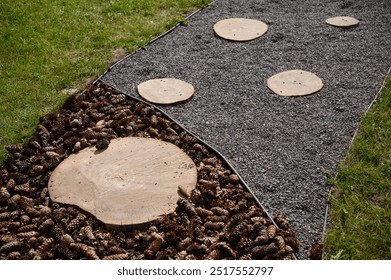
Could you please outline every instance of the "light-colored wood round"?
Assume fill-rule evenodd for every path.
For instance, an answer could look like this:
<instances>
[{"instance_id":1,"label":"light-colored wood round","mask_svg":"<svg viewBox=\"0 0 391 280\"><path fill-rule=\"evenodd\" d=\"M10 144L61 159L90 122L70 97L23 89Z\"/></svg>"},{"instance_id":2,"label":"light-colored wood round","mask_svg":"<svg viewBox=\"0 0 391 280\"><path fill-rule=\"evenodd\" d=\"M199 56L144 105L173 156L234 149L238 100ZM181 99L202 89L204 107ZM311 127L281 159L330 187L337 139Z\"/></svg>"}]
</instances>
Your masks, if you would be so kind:
<instances>
[{"instance_id":1,"label":"light-colored wood round","mask_svg":"<svg viewBox=\"0 0 391 280\"><path fill-rule=\"evenodd\" d=\"M313 73L301 70L290 70L288 71L281 72L271 77L267 80L267 84L270 89L274 92L279 95L286 96L299 96L308 95L316 92L322 89L323 83L321 79Z\"/></svg>"},{"instance_id":2,"label":"light-colored wood round","mask_svg":"<svg viewBox=\"0 0 391 280\"><path fill-rule=\"evenodd\" d=\"M138 93L146 100L153 103L160 104L173 104L186 101L191 98L194 94L194 87L190 84L181 80L176 79L172 78L164 78L160 79L155 79L149 80L139 84L137 87Z\"/></svg>"},{"instance_id":3,"label":"light-colored wood round","mask_svg":"<svg viewBox=\"0 0 391 280\"><path fill-rule=\"evenodd\" d=\"M334 17L326 19L326 23L333 26L337 27L346 28L353 27L358 25L360 21L355 18L347 16L336 16L338 17Z\"/></svg>"},{"instance_id":4,"label":"light-colored wood round","mask_svg":"<svg viewBox=\"0 0 391 280\"><path fill-rule=\"evenodd\" d=\"M235 41L247 41L255 39L261 36L266 33L268 29L268 25L261 21L252 19L240 18L228 18L230 19L225 19L218 22L214 25L214 30L217 35L225 39Z\"/></svg>"},{"instance_id":5,"label":"light-colored wood round","mask_svg":"<svg viewBox=\"0 0 391 280\"><path fill-rule=\"evenodd\" d=\"M195 188L197 180L197 170L195 165L188 155L176 146L170 143L149 138L127 137L112 140L108 148L99 152L94 148L87 148L76 154L72 154L57 167L52 174L49 183L49 193L53 202L75 205L90 213L107 225L112 227L118 226L141 225L149 222L161 215L173 212L176 207L179 196L178 190L190 192Z\"/></svg>"}]
</instances>

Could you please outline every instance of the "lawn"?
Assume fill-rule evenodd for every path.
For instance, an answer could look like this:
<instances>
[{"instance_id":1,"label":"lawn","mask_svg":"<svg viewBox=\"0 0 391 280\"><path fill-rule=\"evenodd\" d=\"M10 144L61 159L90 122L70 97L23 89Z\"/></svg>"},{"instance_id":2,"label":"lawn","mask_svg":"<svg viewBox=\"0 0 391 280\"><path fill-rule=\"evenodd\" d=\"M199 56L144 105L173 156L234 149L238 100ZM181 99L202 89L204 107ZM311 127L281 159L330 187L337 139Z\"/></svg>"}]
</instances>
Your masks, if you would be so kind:
<instances>
[{"instance_id":1,"label":"lawn","mask_svg":"<svg viewBox=\"0 0 391 280\"><path fill-rule=\"evenodd\" d=\"M341 163L338 175L334 182L331 211L331 225L326 236L326 255L327 259L376 260L391 259L391 124L391 76L389 76L381 93L374 105L364 118L359 129L359 132L345 161Z\"/></svg>"},{"instance_id":2,"label":"lawn","mask_svg":"<svg viewBox=\"0 0 391 280\"><path fill-rule=\"evenodd\" d=\"M11 144L23 143L33 133L40 116L58 109L70 92L82 91L87 83L100 75L115 61L145 45L153 38L184 19L185 14L207 4L206 0L81 0L39 0L35 1L19 0L0 0L0 163L6 159L7 153L4 147Z\"/></svg>"}]
</instances>

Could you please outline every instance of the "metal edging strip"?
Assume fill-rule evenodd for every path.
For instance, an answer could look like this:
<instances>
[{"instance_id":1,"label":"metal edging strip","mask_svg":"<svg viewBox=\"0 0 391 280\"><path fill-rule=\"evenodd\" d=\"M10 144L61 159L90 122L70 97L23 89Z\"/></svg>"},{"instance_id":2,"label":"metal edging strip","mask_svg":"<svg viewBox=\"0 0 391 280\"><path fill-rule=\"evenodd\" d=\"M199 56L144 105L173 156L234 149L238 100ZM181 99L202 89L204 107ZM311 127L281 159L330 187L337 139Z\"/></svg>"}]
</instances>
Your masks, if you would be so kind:
<instances>
[{"instance_id":1,"label":"metal edging strip","mask_svg":"<svg viewBox=\"0 0 391 280\"><path fill-rule=\"evenodd\" d=\"M236 170L221 153L212 147L200 138L189 131L177 121L169 116L168 114L156 106L134 96L123 93L126 95L140 102L146 103L159 111L169 119L174 122L179 126L185 131L195 137L201 142L221 157L231 170L238 175L242 184L252 195L256 201L259 206L263 209L270 220L278 227L270 215L263 206L248 186L247 184ZM146 50L144 48L151 44L170 33L178 27L182 25L182 23L177 23L167 31L156 37L144 46L126 56L109 67L109 69L107 70L92 82L92 84L96 84L97 82L101 82L117 90L114 86L110 85L102 80L102 77L112 70L116 65L122 62L142 50ZM324 220L322 232L322 243L324 240L324 236L327 228L327 224L331 192L330 188L328 195L327 203L324 216ZM385 85L387 79L391 73L391 66L387 73L379 90L369 106L368 107L363 116L364 117L372 107L376 101L380 93L383 89ZM197 10L185 17L186 20L190 19L193 16L216 2L216 0L210 2L208 6L197 9ZM350 150L359 130L361 124L361 120L355 131L348 148L348 152ZM337 172L334 177L335 179L339 173ZM294 259L297 259L295 255L293 254ZM86 91L84 90L81 94L82 94Z\"/></svg>"},{"instance_id":2,"label":"metal edging strip","mask_svg":"<svg viewBox=\"0 0 391 280\"><path fill-rule=\"evenodd\" d=\"M121 63L125 60L134 55L142 50L146 50L146 46L147 47L156 41L164 37L173 31L178 27L183 25L183 23L178 23L163 33L154 38L144 46L127 55L123 58L116 62L112 65L91 84L95 84L96 80L101 80L101 78L113 69L117 64ZM216 0L212 1L206 6L198 9L186 16L185 19L186 21L198 13L214 4L217 1Z\"/></svg>"},{"instance_id":3,"label":"metal edging strip","mask_svg":"<svg viewBox=\"0 0 391 280\"><path fill-rule=\"evenodd\" d=\"M162 113L164 117L168 119L178 125L181 129L189 134L194 137L212 151L222 158L223 160L231 170L232 171L236 174L237 174L240 179L240 182L243 184L247 191L248 191L252 194L255 199L257 203L265 212L269 219L273 220L273 224L277 226L271 216L262 205L248 186L246 182L244 180L236 170L222 154L222 153L217 150L205 141L203 140L192 132L187 129L179 122L162 109L154 104L153 104L135 96L125 93L117 89L112 85L108 83L101 80L97 81L101 83L102 83L133 99L138 102L144 103L145 104Z\"/></svg>"},{"instance_id":4,"label":"metal edging strip","mask_svg":"<svg viewBox=\"0 0 391 280\"><path fill-rule=\"evenodd\" d=\"M229 168L233 172L239 177L241 183L247 191L251 194L258 205L265 213L267 216L276 227L279 228L270 214L261 203L249 187L242 177L237 171L221 153L199 137L187 129L176 120L169 116L165 111L153 104L129 94L124 93L116 88L116 87L107 83L102 80L102 77L112 70L116 65L131 57L147 47L147 46L151 44L172 32L178 27L182 25L182 23L178 23L165 32L151 40L151 41L144 46L129 54L109 67L109 69L107 70L92 82L93 85L99 82L109 86L127 96L135 100L146 104L157 110L163 114L166 118L175 123L182 129L197 139L215 153L222 158L222 159ZM216 0L212 1L206 6L198 9L184 18L186 21L196 14L209 7L216 2ZM297 260L296 256L293 252L293 259ZM86 91L84 90L81 94L82 94Z\"/></svg>"},{"instance_id":5,"label":"metal edging strip","mask_svg":"<svg viewBox=\"0 0 391 280\"><path fill-rule=\"evenodd\" d=\"M385 86L387 79L390 77L391 73L391 67L390 67L387 72L379 89L374 98L364 113L354 133L346 153L344 158L346 158L347 154L351 149L353 145L354 141L358 134L363 118L365 117L376 102L380 94L383 90ZM323 228L322 231L322 241L324 244L324 237L326 233L327 227L328 218L328 214L330 206L330 202L331 194L332 190L330 189L328 193L328 197L325 211ZM337 169L337 173L333 176L335 181L338 175L339 174ZM323 254L324 256L324 251Z\"/></svg>"},{"instance_id":6,"label":"metal edging strip","mask_svg":"<svg viewBox=\"0 0 391 280\"><path fill-rule=\"evenodd\" d=\"M112 85L101 80L95 82L100 82L112 88L134 100L145 104L160 112L168 119L173 122L177 125L184 131L185 131L194 137L209 149L220 157L228 167L233 172L239 177L241 183L246 190L251 194L258 205L264 212L274 225L279 228L270 214L261 203L238 172L220 152L196 135L187 129L179 122L173 118L167 113L162 109L153 104L146 101L137 97L123 92L117 89ZM292 253L294 260L297 260L296 254Z\"/></svg>"}]
</instances>

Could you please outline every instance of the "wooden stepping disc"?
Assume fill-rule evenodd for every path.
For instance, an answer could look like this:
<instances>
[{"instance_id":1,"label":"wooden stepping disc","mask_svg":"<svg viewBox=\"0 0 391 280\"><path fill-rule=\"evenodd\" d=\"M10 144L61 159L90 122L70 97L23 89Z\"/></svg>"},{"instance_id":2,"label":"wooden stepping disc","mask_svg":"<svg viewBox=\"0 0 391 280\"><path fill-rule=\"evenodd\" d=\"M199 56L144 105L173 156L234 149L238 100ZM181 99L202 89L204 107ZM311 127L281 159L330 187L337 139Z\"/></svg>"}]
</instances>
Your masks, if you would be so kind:
<instances>
[{"instance_id":1,"label":"wooden stepping disc","mask_svg":"<svg viewBox=\"0 0 391 280\"><path fill-rule=\"evenodd\" d=\"M268 28L267 24L261 21L252 19L240 18L231 18L229 19L225 19L218 22L214 25L214 30L217 35L225 39L235 41L247 41L252 40L261 36L267 32Z\"/></svg>"},{"instance_id":2,"label":"wooden stepping disc","mask_svg":"<svg viewBox=\"0 0 391 280\"><path fill-rule=\"evenodd\" d=\"M359 20L356 19L352 17L346 16L337 16L339 17L334 17L326 19L326 23L330 25L343 28L347 28L356 26L359 24Z\"/></svg>"},{"instance_id":3,"label":"wooden stepping disc","mask_svg":"<svg viewBox=\"0 0 391 280\"><path fill-rule=\"evenodd\" d=\"M267 80L267 84L270 89L274 92L279 95L286 96L299 96L308 95L316 92L320 90L323 86L322 80L313 73L301 70L289 70L277 74L271 77Z\"/></svg>"},{"instance_id":4,"label":"wooden stepping disc","mask_svg":"<svg viewBox=\"0 0 391 280\"><path fill-rule=\"evenodd\" d=\"M197 170L195 165L186 153L176 146L170 143L149 138L127 137L112 140L107 149L98 152L95 148L88 148L81 151L77 154L72 154L57 167L52 174L49 183L49 193L53 202L75 205L90 213L107 225L112 227L143 224L151 221L163 214L169 213L174 211L180 192L189 192L195 188L197 180Z\"/></svg>"},{"instance_id":5,"label":"wooden stepping disc","mask_svg":"<svg viewBox=\"0 0 391 280\"><path fill-rule=\"evenodd\" d=\"M150 102L160 104L172 104L182 102L187 100L191 98L194 94L194 87L190 84L186 82L177 79L171 78L164 78L162 79L154 79L146 81L142 83L137 86L138 92L143 98Z\"/></svg>"}]
</instances>

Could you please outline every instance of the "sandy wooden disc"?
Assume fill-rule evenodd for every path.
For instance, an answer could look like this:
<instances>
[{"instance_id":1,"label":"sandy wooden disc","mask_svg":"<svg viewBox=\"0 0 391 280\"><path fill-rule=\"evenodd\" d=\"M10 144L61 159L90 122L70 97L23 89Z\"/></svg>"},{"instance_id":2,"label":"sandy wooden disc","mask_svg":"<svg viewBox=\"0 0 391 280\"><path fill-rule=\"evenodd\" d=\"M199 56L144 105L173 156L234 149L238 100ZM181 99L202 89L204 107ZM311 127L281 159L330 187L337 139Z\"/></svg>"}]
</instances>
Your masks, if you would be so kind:
<instances>
[{"instance_id":1,"label":"sandy wooden disc","mask_svg":"<svg viewBox=\"0 0 391 280\"><path fill-rule=\"evenodd\" d=\"M115 226L138 225L146 223L155 219L160 215L172 212L176 208L176 204L179 197L178 188L189 192L195 187L197 180L197 172L195 164L181 149L170 143L149 138L128 137L112 140L108 148L102 151L98 151L94 148L85 149L76 154L72 154L55 169L49 181L49 193L52 200L60 203L76 205L90 213L109 226Z\"/></svg>"},{"instance_id":2,"label":"sandy wooden disc","mask_svg":"<svg viewBox=\"0 0 391 280\"><path fill-rule=\"evenodd\" d=\"M154 79L146 81L142 83L137 86L138 92L143 98L150 102L160 104L172 104L185 101L191 98L194 94L194 87L190 84L186 82L177 79L171 78L165 78L161 79Z\"/></svg>"},{"instance_id":3,"label":"sandy wooden disc","mask_svg":"<svg viewBox=\"0 0 391 280\"><path fill-rule=\"evenodd\" d=\"M270 89L274 92L279 95L286 96L299 96L308 95L316 92L320 90L323 86L322 80L313 73L301 70L289 70L277 74L271 77L267 80L267 84Z\"/></svg>"},{"instance_id":4,"label":"sandy wooden disc","mask_svg":"<svg viewBox=\"0 0 391 280\"><path fill-rule=\"evenodd\" d=\"M252 19L238 18L231 18L229 19L225 19L218 22L214 25L214 30L217 35L225 39L236 41L247 41L252 40L261 36L267 32L268 28L267 24L261 21Z\"/></svg>"},{"instance_id":5,"label":"sandy wooden disc","mask_svg":"<svg viewBox=\"0 0 391 280\"><path fill-rule=\"evenodd\" d=\"M347 28L356 26L359 24L359 20L356 19L352 17L346 16L337 16L339 17L334 17L326 19L326 23L327 23L330 25L338 27Z\"/></svg>"}]
</instances>

